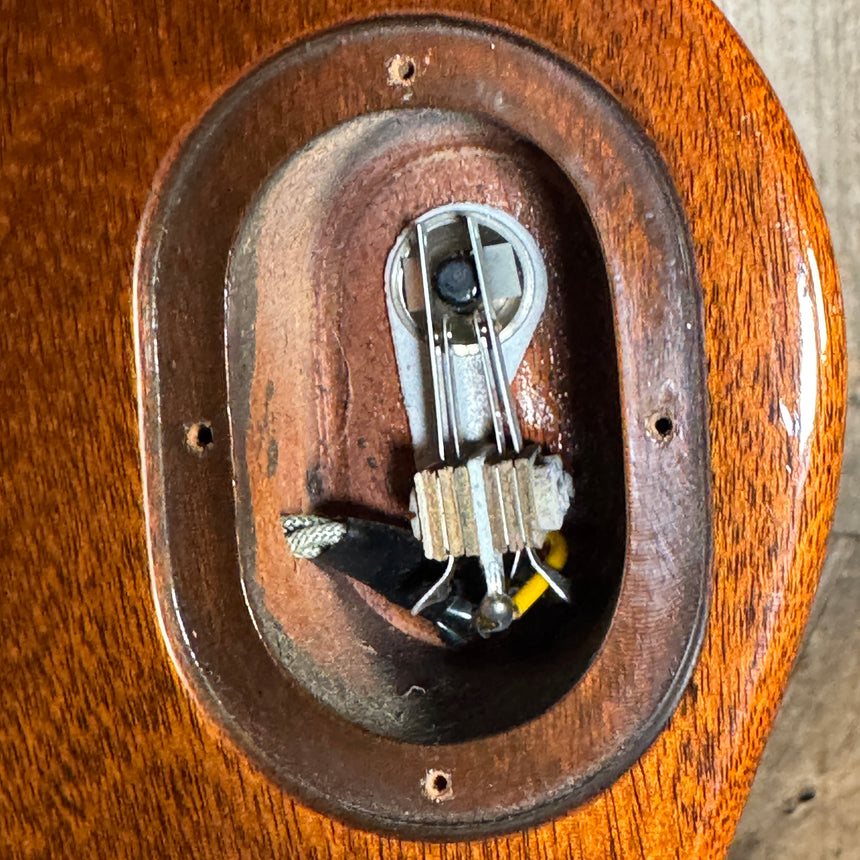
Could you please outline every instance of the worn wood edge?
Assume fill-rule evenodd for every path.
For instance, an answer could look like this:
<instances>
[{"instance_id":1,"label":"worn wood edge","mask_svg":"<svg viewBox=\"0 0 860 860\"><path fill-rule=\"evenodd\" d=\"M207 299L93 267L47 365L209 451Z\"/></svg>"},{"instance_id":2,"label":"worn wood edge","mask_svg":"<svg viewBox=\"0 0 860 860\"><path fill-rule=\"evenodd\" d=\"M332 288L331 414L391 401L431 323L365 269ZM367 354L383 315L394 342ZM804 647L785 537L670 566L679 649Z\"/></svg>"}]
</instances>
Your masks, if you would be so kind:
<instances>
[{"instance_id":1,"label":"worn wood edge","mask_svg":"<svg viewBox=\"0 0 860 860\"><path fill-rule=\"evenodd\" d=\"M158 604L158 615L163 635L168 636L168 648L184 682L204 711L221 722L227 722L226 734L240 746L247 746L246 734L241 726L233 723L222 710L213 691L200 680L182 647L187 635L167 584L170 578L166 535L168 523L164 522L161 502L164 490L161 438L157 417L149 422L152 431L142 437L144 480L150 474L152 487L145 487L150 532L148 543L154 579L153 590ZM709 585L701 596L692 633L678 664L683 668L650 718L643 732L646 736L658 731L665 725L683 693L692 670L693 657L701 647L710 589ZM139 243L135 272L136 310L135 329L138 352L138 372L145 375L144 348L152 344L158 325L154 310L153 265L151 258L141 256ZM172 171L182 170L182 165L175 163L175 145L162 165L142 223L140 237L163 230L159 218L164 187ZM462 834L484 829L499 833L510 832L520 828L519 819L500 824L498 819L482 819L476 823L451 825L448 831L434 838L455 842ZM139 379L142 433L147 414L158 414L159 386L155 374ZM416 829L410 825L380 817L375 819L353 813L352 823L359 826L365 821L378 830L404 833ZM621 768L610 768L588 783L588 793L609 787L634 759L627 755L628 764ZM528 818L533 819L563 813L571 808L572 801L566 797L529 812ZM334 808L331 798L304 787L306 794L323 812ZM705 561L704 568L709 569L710 531L703 535ZM681 223L683 219L678 200L672 195L672 207ZM198 127L204 136L211 119L207 116ZM694 301L697 316L701 316L701 303L698 294ZM641 428L637 425L628 427L627 433L641 433ZM694 271L696 263L690 258L686 264ZM382 19L397 21L410 19L398 17ZM584 793L576 790L571 796L575 798ZM698 284L695 274L691 273L691 282ZM142 309L146 309L152 318L147 318ZM527 39L521 43L531 47Z\"/></svg>"},{"instance_id":2,"label":"worn wood edge","mask_svg":"<svg viewBox=\"0 0 860 860\"><path fill-rule=\"evenodd\" d=\"M825 449L830 460L828 475L817 471L813 490L805 490L801 506L803 510L803 537L800 550L792 560L796 605L809 596L820 561L815 557L823 550L825 534L831 520L835 487L834 466L838 465L844 408L844 383L840 383L838 370L830 370L825 388L818 392L818 408L826 404L834 425L826 432L816 432L815 449L821 454ZM582 842L583 833L572 831L573 817L542 830L542 834L532 833L517 839L501 841L486 849L493 854L503 851L520 856L527 850L530 857L546 850L546 846L565 843L568 849L582 856L598 856L594 852L615 843L633 846L637 844L634 831L625 827L623 834L618 818L612 816L617 808L612 791L581 812L583 824L592 816L591 834L595 841ZM358 851L398 850L398 844L348 832L336 825L328 825L298 809L291 824L288 820L281 837L291 851L347 851L351 857ZM772 700L757 706L756 715L759 719L751 730L746 723L743 744L735 750L728 788L724 788L716 802L712 798L702 802L711 818L727 827L733 827L735 808L743 799L751 774L750 763L762 745L773 709ZM206 726L197 726L194 714L182 697L177 696L176 705L182 719L187 719L190 732L202 731L200 748L208 747L211 764L205 773L221 780L219 768L224 764L243 780L241 791L259 791L265 805L275 819L283 821L276 808L280 802L263 783L256 782L229 748L225 748ZM710 856L721 851L730 837L725 831L690 835L691 823L680 821L670 826L664 822L652 822L651 837L646 831L644 839L665 838L665 845L686 845L683 856ZM766 675L775 689L780 687L788 672L787 660L793 652L800 635L796 621L789 632L773 634L781 649L779 655L773 655L759 674L759 679ZM844 334L841 330L841 310L834 270L829 260L830 275L825 278L832 327L828 354L832 364L844 357ZM637 794L637 774L641 774L640 784L655 773L653 756L646 756L635 770L618 784L619 805ZM639 848L630 847L644 855L655 843L639 841ZM641 832L642 818L633 810L633 826ZM816 490L822 494L822 505L818 506L812 494ZM294 813L289 800L282 800L289 815ZM485 853L480 846L462 851ZM414 849L402 845L403 852L411 855ZM203 819L198 818L193 826L203 828ZM446 856L456 856L446 849L439 849ZM86 838L78 828L76 839ZM133 407L127 402L124 407L127 413ZM678 723L687 715L681 714L675 718ZM459 856L463 856L460 849L451 848ZM301 822L302 832L296 830L297 822ZM431 854L443 855L428 847ZM269 40L278 38L267 33ZM190 755L190 746L183 755ZM235 832L248 833L243 828ZM516 10L515 15L527 14Z\"/></svg>"},{"instance_id":3,"label":"worn wood edge","mask_svg":"<svg viewBox=\"0 0 860 860\"><path fill-rule=\"evenodd\" d=\"M832 523L835 496L833 481L824 477L814 491L806 490L801 521L810 520L799 543L796 557L812 556L801 569L793 571L803 591L797 598L799 615L787 634L784 624L774 622L769 633L773 643L767 652L773 655L768 666L760 672L760 677L765 677L769 671L774 673L764 701L754 703L750 716L754 726L754 736L749 739L750 746L747 759L738 760L732 774L735 780L723 802L733 811L716 809L715 815L723 820L724 826L720 832L720 837L712 846L718 854L727 849L732 837L737 819L750 786L768 734L772 725L806 622L811 601L820 574L827 534ZM452 15L450 7L427 9L408 6L393 14L387 9L376 15L380 20L395 20L401 17L415 14L488 25L512 32L529 43L536 44L551 52L558 52L558 46L548 39L543 39L525 27L517 27L483 15L459 10ZM807 175L806 179L814 198L813 204L824 230L825 251L822 259L825 271L829 269L832 280L825 275L821 281L830 287L828 294L831 306L837 309L830 321L838 330L830 331L828 359L844 355L844 325L841 318L841 296L830 242L823 214L817 201L811 177ZM796 161L808 175L808 166L789 126L776 97L758 66L746 51L745 45L718 10L706 3L696 4L715 19L720 19L727 32L727 38L736 40L746 63L757 71L760 79L758 83L777 107L776 111L788 132ZM836 378L824 393L819 387L817 407L818 413L832 401L844 403L834 421L827 422L835 439L844 434L845 406L845 385ZM334 22L326 22L319 27L309 24L290 44L302 43L330 29L336 30L368 19L362 13L357 13ZM229 84L223 85L212 97L213 102L240 81L250 69L258 66L257 61L242 68ZM609 76L594 74L595 78L618 97L617 83ZM542 830L547 827L572 822L584 807L572 811L552 824L536 828ZM810 498L817 498L819 493L826 499L825 506L816 505ZM182 138L192 131L196 125L193 121L185 127ZM279 45L263 63L278 55L282 49ZM671 719L662 733L669 734L674 730ZM714 611L712 607L708 627L715 622ZM838 474L838 463L834 469L832 457L829 470ZM175 152L182 143L178 138L171 150ZM597 804L605 798L597 798L585 807ZM811 517L806 508L815 506L815 513ZM626 781L632 776L629 771L619 781ZM704 313L708 316L708 299L706 295ZM693 685L700 674L698 668L694 673ZM642 757L647 758L655 753L653 748ZM568 60L581 67L575 59L565 56ZM644 127L653 132L651 124L647 123ZM624 100L625 107L631 110L631 105ZM841 463L841 442L839 448L839 463ZM707 640L710 635L710 629L705 635ZM662 156L664 150L657 144ZM819 444L819 434L814 439ZM682 200L686 201L686 195L682 194Z\"/></svg>"}]
</instances>

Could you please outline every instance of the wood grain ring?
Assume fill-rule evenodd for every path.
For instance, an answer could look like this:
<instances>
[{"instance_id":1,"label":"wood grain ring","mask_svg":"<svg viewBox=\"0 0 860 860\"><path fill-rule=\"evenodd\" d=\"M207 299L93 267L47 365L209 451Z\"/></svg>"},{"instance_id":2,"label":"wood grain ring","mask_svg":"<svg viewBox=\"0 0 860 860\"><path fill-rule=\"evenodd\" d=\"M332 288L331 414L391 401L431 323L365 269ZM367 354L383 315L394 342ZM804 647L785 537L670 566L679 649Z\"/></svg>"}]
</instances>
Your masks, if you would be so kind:
<instances>
[{"instance_id":1,"label":"wood grain ring","mask_svg":"<svg viewBox=\"0 0 860 860\"><path fill-rule=\"evenodd\" d=\"M2 844L14 856L267 856L410 860L723 857L733 833L804 628L834 510L844 429L846 364L842 302L828 231L808 168L778 99L737 35L709 0L496 0L490 5L472 0L306 0L302 2L140 3L115 0L96 5L48 0L8 14L9 62L4 66L3 187L8 213L0 259L9 300L0 361L7 384L0 414L7 497L3 558L9 581L0 610L5 642L2 766ZM501 838L447 845L392 839L352 828L311 810L277 788L196 707L177 678L154 619L135 435L138 417L129 367L133 351L130 315L135 238L154 170L178 134L247 70L296 41L336 25L401 10L452 14L510 29L543 45L602 82L647 133L675 181L690 228L704 295L714 513L714 589L702 657L677 711L649 751L599 797L553 822ZM209 406L203 391L188 392L187 409L205 423ZM200 462L223 440L218 429Z\"/></svg>"},{"instance_id":2,"label":"wood grain ring","mask_svg":"<svg viewBox=\"0 0 860 860\"><path fill-rule=\"evenodd\" d=\"M152 395L143 402L154 572L162 619L177 663L202 702L264 769L313 804L366 826L436 838L486 834L522 827L581 802L613 782L652 742L685 688L700 644L709 588L709 486L700 295L687 233L670 180L643 134L601 87L551 55L506 34L443 21L406 19L344 29L288 51L242 82L213 108L166 172L144 229L138 266L144 380ZM533 143L559 164L582 197L602 247L615 311L627 489L627 553L616 610L596 657L577 683L548 710L503 732L447 744L417 744L363 731L311 698L264 653L246 603L252 597L259 536L277 534L277 508L262 516L250 502L247 437L267 420L279 356L254 351L267 319L254 312L270 264L256 260L261 271L247 299L234 272L230 303L244 308L228 319L227 368L224 372L223 278L240 217L250 210L251 225L239 241L252 245L260 229L251 199L279 162L330 129L369 112L412 110L429 108L489 117ZM200 392L216 437L234 441L207 451L203 460L189 456L181 429L195 419L188 396ZM418 66L409 99L387 79L388 57L428 57ZM457 786L444 804L426 803L420 776L443 765ZM646 432L655 409L675 422L671 443ZM288 628L285 645L272 648L289 666L299 664ZM394 220L378 256L381 265L403 222ZM276 536L281 568L291 564L282 541ZM302 470L288 474L285 491L305 478ZM236 530L224 527L233 518L232 486L236 485ZM327 106L321 114L294 109L310 103ZM261 379L248 370L260 362L269 368ZM325 422L318 431L324 441L334 432ZM259 396L255 415L252 385L268 392ZM340 624L323 632L337 643ZM276 320L290 314L291 293ZM237 552L244 568L245 589L238 575ZM308 259L331 257L315 249ZM157 350L157 365L144 360Z\"/></svg>"}]
</instances>

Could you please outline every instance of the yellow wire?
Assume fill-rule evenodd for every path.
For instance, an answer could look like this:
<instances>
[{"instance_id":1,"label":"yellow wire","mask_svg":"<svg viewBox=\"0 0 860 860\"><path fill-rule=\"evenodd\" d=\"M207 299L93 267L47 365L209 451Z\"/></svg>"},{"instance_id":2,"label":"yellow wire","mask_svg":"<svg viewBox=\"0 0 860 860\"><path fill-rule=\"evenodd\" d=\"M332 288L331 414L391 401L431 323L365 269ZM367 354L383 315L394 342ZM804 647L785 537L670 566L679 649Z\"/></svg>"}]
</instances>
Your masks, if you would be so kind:
<instances>
[{"instance_id":1,"label":"yellow wire","mask_svg":"<svg viewBox=\"0 0 860 860\"><path fill-rule=\"evenodd\" d=\"M544 578L538 574L534 574L519 590L512 599L514 606L515 617L521 616L541 597L548 587L548 584Z\"/></svg>"},{"instance_id":2,"label":"yellow wire","mask_svg":"<svg viewBox=\"0 0 860 860\"><path fill-rule=\"evenodd\" d=\"M545 543L543 548L546 554L544 559L547 565L556 570L562 570L566 565L568 558L568 549L566 541L563 535L558 531L550 531L547 535Z\"/></svg>"},{"instance_id":3,"label":"yellow wire","mask_svg":"<svg viewBox=\"0 0 860 860\"><path fill-rule=\"evenodd\" d=\"M541 597L548 587L547 581L539 574L535 573L512 598L516 616L521 616ZM551 531L547 535L543 549L546 553L545 560L546 564L556 570L561 570L567 562L568 552L566 540L559 531Z\"/></svg>"}]
</instances>

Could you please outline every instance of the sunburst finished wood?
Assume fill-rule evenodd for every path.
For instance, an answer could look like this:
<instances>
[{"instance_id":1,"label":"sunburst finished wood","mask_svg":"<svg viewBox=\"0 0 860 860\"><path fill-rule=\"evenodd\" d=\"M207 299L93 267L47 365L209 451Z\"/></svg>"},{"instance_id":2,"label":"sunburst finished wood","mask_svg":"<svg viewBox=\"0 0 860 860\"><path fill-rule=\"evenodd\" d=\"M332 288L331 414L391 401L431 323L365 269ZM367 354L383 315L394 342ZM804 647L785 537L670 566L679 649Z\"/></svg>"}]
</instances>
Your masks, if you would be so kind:
<instances>
[{"instance_id":1,"label":"sunburst finished wood","mask_svg":"<svg viewBox=\"0 0 860 860\"><path fill-rule=\"evenodd\" d=\"M513 837L471 844L405 843L349 829L295 804L260 775L201 715L179 684L161 639L150 592L141 502L131 327L131 277L136 231L154 174L175 137L240 73L293 40L334 24L400 9L385 2L204 4L109 1L97 7L52 0L39 5L6 3L3 35L4 91L0 131L3 327L0 331L3 573L4 699L0 714L0 853L9 856L288 856L318 858L720 857L731 838L806 619L833 511L844 420L844 337L837 277L820 205L792 131L766 82L718 11L701 2L493 3L491 19L540 42L602 81L649 133L675 179L691 229L704 292L712 458L715 587L703 656L681 705L653 747L610 791L555 822ZM444 6L416 3L402 11L442 11L479 20L489 13L472 0L452 0Z\"/></svg>"}]
</instances>

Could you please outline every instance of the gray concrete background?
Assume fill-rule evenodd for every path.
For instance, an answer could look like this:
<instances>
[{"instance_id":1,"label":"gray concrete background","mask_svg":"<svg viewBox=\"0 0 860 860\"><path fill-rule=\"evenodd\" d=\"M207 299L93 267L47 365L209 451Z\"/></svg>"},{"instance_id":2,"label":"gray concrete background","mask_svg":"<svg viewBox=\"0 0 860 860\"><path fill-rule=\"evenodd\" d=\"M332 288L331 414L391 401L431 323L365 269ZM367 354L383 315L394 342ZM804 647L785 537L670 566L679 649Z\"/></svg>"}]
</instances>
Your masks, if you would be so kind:
<instances>
[{"instance_id":1,"label":"gray concrete background","mask_svg":"<svg viewBox=\"0 0 860 860\"><path fill-rule=\"evenodd\" d=\"M843 283L848 327L849 365L849 413L844 466L836 518L825 569L803 645L728 858L732 860L816 860L835 857L860 860L860 479L860 243L858 239L860 204L860 0L716 0L768 76L798 134L819 189L833 237Z\"/></svg>"}]
</instances>

